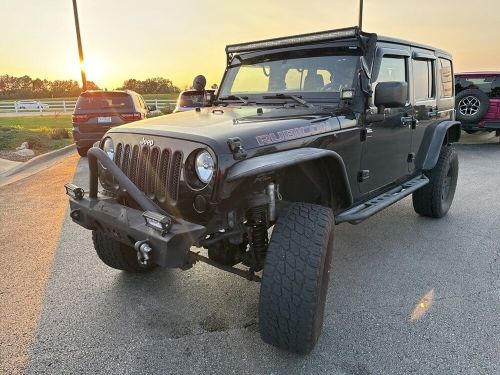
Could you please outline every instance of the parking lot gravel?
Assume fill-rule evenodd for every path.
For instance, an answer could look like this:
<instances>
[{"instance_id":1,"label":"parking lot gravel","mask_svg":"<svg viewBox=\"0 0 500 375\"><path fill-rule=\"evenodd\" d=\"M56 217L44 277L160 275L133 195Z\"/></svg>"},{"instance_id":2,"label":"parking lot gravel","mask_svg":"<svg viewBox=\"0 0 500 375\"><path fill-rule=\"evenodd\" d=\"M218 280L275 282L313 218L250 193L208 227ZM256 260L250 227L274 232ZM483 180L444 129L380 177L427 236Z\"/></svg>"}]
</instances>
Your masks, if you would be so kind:
<instances>
[{"instance_id":1,"label":"parking lot gravel","mask_svg":"<svg viewBox=\"0 0 500 375\"><path fill-rule=\"evenodd\" d=\"M314 351L308 356L293 355L266 345L259 339L257 313L259 285L200 263L189 271L159 269L148 275L130 275L105 267L94 253L90 233L72 222L66 213L62 228L26 367L26 373L117 374L370 374L500 374L500 244L498 240L500 221L500 203L498 197L500 182L500 145L458 145L460 172L454 204L446 217L440 220L419 217L412 209L411 199L405 199L357 226L343 224L337 227L332 271L323 332ZM80 159L73 181L83 186L87 185L86 159Z\"/></svg>"}]
</instances>

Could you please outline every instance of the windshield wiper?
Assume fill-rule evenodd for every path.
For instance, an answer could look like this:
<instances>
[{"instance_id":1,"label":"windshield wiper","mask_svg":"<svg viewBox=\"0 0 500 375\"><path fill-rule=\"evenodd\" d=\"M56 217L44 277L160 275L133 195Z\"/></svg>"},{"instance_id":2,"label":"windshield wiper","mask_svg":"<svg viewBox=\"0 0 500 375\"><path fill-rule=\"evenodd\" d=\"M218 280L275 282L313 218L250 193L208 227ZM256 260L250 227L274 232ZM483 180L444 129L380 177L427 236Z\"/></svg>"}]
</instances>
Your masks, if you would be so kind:
<instances>
[{"instance_id":1,"label":"windshield wiper","mask_svg":"<svg viewBox=\"0 0 500 375\"><path fill-rule=\"evenodd\" d=\"M244 105L248 105L248 97L244 96L243 97L234 95L229 95L227 96L218 98L218 101L239 101L243 103Z\"/></svg>"},{"instance_id":2,"label":"windshield wiper","mask_svg":"<svg viewBox=\"0 0 500 375\"><path fill-rule=\"evenodd\" d=\"M297 96L288 94L279 93L272 96L263 96L264 99L273 99L277 98L282 99L290 99L296 102L297 103L302 105L308 108L315 108L314 104L309 103L306 101Z\"/></svg>"}]
</instances>

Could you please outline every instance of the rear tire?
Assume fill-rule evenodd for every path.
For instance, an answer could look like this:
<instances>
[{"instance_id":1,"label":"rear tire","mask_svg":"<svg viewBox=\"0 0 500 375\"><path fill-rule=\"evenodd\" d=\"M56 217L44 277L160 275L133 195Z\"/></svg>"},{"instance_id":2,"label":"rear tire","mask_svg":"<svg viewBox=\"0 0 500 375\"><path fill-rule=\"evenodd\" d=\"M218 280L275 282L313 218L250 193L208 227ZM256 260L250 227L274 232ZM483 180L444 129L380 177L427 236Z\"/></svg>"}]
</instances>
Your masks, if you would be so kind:
<instances>
[{"instance_id":1,"label":"rear tire","mask_svg":"<svg viewBox=\"0 0 500 375\"><path fill-rule=\"evenodd\" d=\"M77 151L80 156L82 157L86 157L88 152L89 148L83 148L77 147Z\"/></svg>"},{"instance_id":2,"label":"rear tire","mask_svg":"<svg viewBox=\"0 0 500 375\"><path fill-rule=\"evenodd\" d=\"M91 232L95 250L100 259L109 267L128 272L135 273L143 273L151 270L156 267L152 265L145 266L138 263L137 254L134 248L121 243L99 230L95 230Z\"/></svg>"},{"instance_id":3,"label":"rear tire","mask_svg":"<svg viewBox=\"0 0 500 375\"><path fill-rule=\"evenodd\" d=\"M277 220L268 248L264 267L260 293L259 312L260 335L265 342L279 348L298 353L307 354L314 348L322 329L325 305L329 280L329 274L333 248L334 218L332 210L321 206L305 203L292 203Z\"/></svg>"},{"instance_id":4,"label":"rear tire","mask_svg":"<svg viewBox=\"0 0 500 375\"><path fill-rule=\"evenodd\" d=\"M432 169L424 173L429 178L430 182L412 194L414 210L419 214L428 217L439 218L445 216L451 206L455 193L458 176L458 157L453 146L442 146L437 165Z\"/></svg>"}]
</instances>

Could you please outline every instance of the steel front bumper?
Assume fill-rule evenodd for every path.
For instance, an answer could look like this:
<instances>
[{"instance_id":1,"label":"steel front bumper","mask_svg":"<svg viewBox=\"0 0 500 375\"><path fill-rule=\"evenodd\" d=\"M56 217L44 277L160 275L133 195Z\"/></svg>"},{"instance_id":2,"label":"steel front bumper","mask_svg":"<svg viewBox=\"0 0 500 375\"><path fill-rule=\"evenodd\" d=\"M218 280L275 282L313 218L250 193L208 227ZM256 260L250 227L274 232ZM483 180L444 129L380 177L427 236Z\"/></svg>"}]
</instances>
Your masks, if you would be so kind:
<instances>
[{"instance_id":1,"label":"steel front bumper","mask_svg":"<svg viewBox=\"0 0 500 375\"><path fill-rule=\"evenodd\" d=\"M90 173L90 191L88 195L79 193L84 191L70 183L65 186L70 197L70 215L74 222L89 230L100 230L119 241L133 247L136 243L145 241L152 249L150 254L151 262L164 267L190 268L192 262L189 253L190 247L201 239L206 227L175 218L167 214L136 187L128 178L107 156L101 149L93 147L88 154ZM141 209L135 209L119 204L116 199L97 194L98 178L97 163L98 161L114 176L122 191L135 201ZM166 218L169 223L168 228L162 231L147 225L144 215L146 211Z\"/></svg>"}]
</instances>

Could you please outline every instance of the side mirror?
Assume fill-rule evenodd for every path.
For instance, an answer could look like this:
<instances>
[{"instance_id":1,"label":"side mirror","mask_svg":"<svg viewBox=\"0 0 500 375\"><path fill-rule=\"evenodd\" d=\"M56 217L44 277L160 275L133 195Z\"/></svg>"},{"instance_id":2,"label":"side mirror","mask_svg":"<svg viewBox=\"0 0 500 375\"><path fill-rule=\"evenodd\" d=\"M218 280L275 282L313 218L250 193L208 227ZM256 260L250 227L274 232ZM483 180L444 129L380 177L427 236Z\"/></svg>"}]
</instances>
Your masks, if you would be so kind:
<instances>
[{"instance_id":1,"label":"side mirror","mask_svg":"<svg viewBox=\"0 0 500 375\"><path fill-rule=\"evenodd\" d=\"M202 91L191 90L181 93L178 99L178 105L182 107L194 108L199 107L208 107L212 106L215 96L210 91L206 91L202 90Z\"/></svg>"},{"instance_id":2,"label":"side mirror","mask_svg":"<svg viewBox=\"0 0 500 375\"><path fill-rule=\"evenodd\" d=\"M147 107L148 111L156 111L157 109L158 108L154 105L148 105Z\"/></svg>"},{"instance_id":3,"label":"side mirror","mask_svg":"<svg viewBox=\"0 0 500 375\"><path fill-rule=\"evenodd\" d=\"M374 103L376 107L397 108L405 106L408 98L408 84L405 82L381 82L376 85L375 92Z\"/></svg>"}]
</instances>

